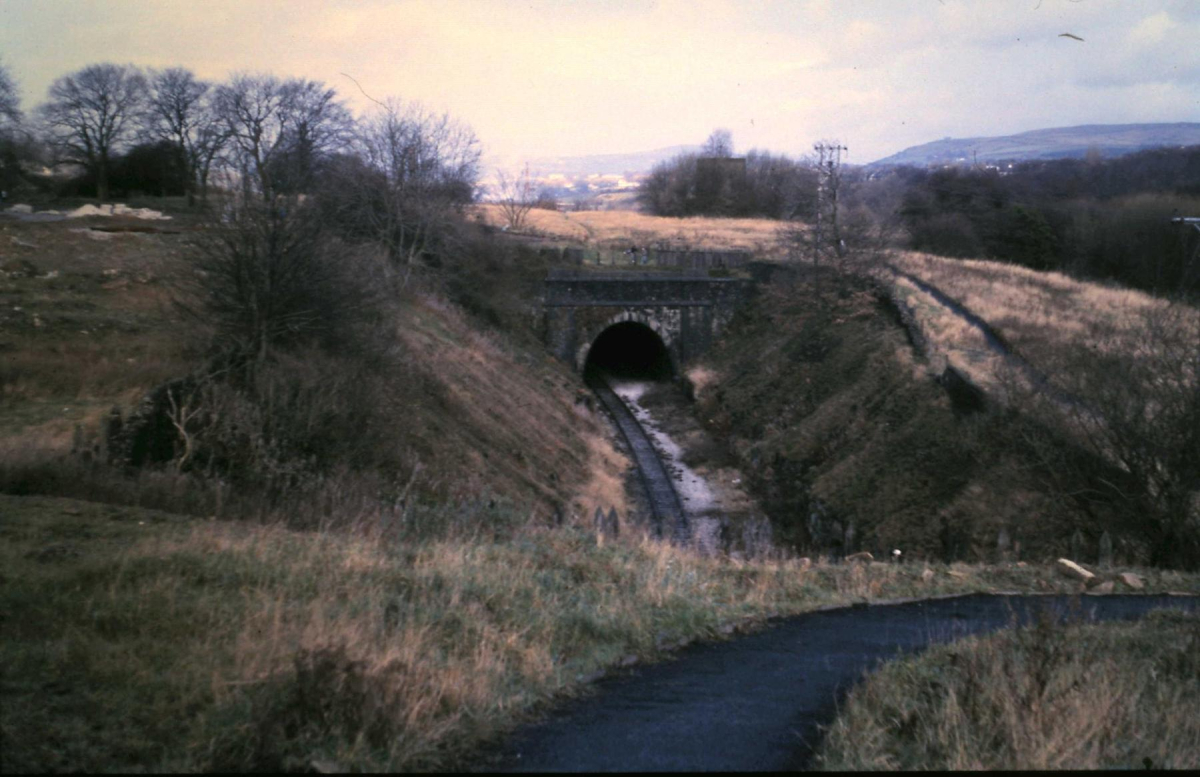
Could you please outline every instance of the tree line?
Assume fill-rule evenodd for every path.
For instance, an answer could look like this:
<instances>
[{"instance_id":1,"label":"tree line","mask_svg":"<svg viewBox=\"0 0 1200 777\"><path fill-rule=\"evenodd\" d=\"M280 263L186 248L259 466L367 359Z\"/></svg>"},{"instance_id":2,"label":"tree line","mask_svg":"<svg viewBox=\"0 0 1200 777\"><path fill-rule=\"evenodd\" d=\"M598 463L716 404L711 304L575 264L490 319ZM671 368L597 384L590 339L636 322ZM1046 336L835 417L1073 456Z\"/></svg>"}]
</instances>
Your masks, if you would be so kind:
<instances>
[{"instance_id":1,"label":"tree line","mask_svg":"<svg viewBox=\"0 0 1200 777\"><path fill-rule=\"evenodd\" d=\"M1195 228L1171 219L1200 216L1200 147L1152 149L1108 160L1096 158L1019 162L1007 167L923 169L904 167L868 176L859 170L850 198L893 216L903 228L909 248L947 256L992 259L1085 277L1110 280L1156 293L1193 295L1200 291L1200 249Z\"/></svg>"},{"instance_id":2,"label":"tree line","mask_svg":"<svg viewBox=\"0 0 1200 777\"><path fill-rule=\"evenodd\" d=\"M104 201L115 192L188 196L189 202L205 200L216 175L223 184L269 199L278 194L310 193L320 188L363 189L346 182L383 181L411 204L413 195L459 204L472 201L479 170L480 144L471 129L446 116L394 99L379 102L362 116L354 116L334 89L318 81L259 73L235 73L222 83L206 81L182 67L144 70L127 64L93 64L55 79L45 99L28 117L20 113L17 87L9 72L0 64L0 129L6 190L45 182L20 163L34 161L49 165L76 164L83 172L58 193L93 195ZM393 233L414 231L391 222L386 228ZM367 204L376 209L390 206L376 198ZM398 238L407 244L420 240L406 235Z\"/></svg>"},{"instance_id":3,"label":"tree line","mask_svg":"<svg viewBox=\"0 0 1200 777\"><path fill-rule=\"evenodd\" d=\"M655 166L639 189L639 202L650 214L671 217L704 215L734 217L797 218L807 220L815 213L817 172L811 162L759 150L751 150L739 158L734 158L732 137L728 130L718 129L712 133L699 153L685 153Z\"/></svg>"}]
</instances>

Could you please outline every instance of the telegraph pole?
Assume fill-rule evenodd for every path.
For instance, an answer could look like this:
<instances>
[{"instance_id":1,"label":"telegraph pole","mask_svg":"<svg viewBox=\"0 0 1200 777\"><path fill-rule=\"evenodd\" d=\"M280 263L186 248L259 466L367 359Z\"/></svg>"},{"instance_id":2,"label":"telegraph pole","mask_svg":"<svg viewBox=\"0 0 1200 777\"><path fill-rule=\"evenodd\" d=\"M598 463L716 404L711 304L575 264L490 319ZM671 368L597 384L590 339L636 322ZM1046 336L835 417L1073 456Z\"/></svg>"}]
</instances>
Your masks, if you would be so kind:
<instances>
[{"instance_id":1,"label":"telegraph pole","mask_svg":"<svg viewBox=\"0 0 1200 777\"><path fill-rule=\"evenodd\" d=\"M818 156L817 169L818 175L816 232L813 244L813 262L818 265L824 234L824 222L828 210L831 234L836 254L840 257L843 254L838 227L838 198L840 187L840 165L842 152L849 149L836 141L820 141L813 146Z\"/></svg>"},{"instance_id":2,"label":"telegraph pole","mask_svg":"<svg viewBox=\"0 0 1200 777\"><path fill-rule=\"evenodd\" d=\"M1200 217L1182 217L1176 216L1171 219L1172 223L1179 224L1181 235L1180 240L1181 260L1179 284L1181 294L1192 280L1191 276L1194 269L1200 273L1200 239L1197 244L1189 260L1188 247L1187 230L1189 226L1200 232ZM1161 278L1161 260L1160 258L1158 274ZM1156 279L1157 288L1159 279Z\"/></svg>"}]
</instances>

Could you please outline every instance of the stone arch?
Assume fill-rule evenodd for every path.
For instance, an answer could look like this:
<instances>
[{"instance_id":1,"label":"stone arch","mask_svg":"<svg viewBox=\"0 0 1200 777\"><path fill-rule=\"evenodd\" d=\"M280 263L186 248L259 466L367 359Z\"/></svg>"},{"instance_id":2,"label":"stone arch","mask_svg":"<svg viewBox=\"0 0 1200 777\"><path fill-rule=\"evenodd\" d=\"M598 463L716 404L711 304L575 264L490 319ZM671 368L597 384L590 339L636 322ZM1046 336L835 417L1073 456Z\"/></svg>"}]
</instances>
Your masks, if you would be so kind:
<instances>
[{"instance_id":1,"label":"stone arch","mask_svg":"<svg viewBox=\"0 0 1200 777\"><path fill-rule=\"evenodd\" d=\"M670 358L673 372L679 375L679 362L677 350L677 333L669 326L664 324L653 316L634 310L623 310L600 325L588 331L576 353L575 365L578 372L583 373L592 347L598 338L611 327L620 323L631 322L645 326L657 335L662 342Z\"/></svg>"}]
</instances>

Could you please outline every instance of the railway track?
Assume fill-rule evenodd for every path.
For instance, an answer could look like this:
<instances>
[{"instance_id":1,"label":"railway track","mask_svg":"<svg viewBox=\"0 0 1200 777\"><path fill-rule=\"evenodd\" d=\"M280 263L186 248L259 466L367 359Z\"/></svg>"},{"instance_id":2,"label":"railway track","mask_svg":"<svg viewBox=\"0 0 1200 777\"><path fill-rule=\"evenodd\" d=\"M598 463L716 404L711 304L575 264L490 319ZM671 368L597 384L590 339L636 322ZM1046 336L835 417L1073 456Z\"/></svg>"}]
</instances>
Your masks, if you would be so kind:
<instances>
[{"instance_id":1,"label":"railway track","mask_svg":"<svg viewBox=\"0 0 1200 777\"><path fill-rule=\"evenodd\" d=\"M690 536L690 528L686 513L671 476L664 465L648 434L627 405L611 388L602 376L595 374L585 375L585 381L615 422L632 455L649 502L656 534L660 537L668 537L677 542L686 542Z\"/></svg>"}]
</instances>

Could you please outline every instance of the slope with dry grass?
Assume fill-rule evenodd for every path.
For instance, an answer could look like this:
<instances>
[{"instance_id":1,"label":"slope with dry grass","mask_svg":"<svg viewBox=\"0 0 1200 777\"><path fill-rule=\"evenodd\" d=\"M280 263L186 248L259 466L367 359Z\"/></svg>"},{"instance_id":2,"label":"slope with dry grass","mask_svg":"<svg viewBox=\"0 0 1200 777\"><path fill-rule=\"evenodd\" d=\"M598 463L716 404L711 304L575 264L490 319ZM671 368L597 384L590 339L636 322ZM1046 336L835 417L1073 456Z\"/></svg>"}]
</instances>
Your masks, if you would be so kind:
<instances>
[{"instance_id":1,"label":"slope with dry grass","mask_svg":"<svg viewBox=\"0 0 1200 777\"><path fill-rule=\"evenodd\" d=\"M2 319L0 376L0 482L7 491L66 495L145 505L193 513L233 515L251 508L221 485L152 471L129 475L101 467L104 425L114 404L127 412L148 390L198 369L206 346L203 327L182 320L171 304L193 272L188 260L203 224L187 216L155 226L167 232L96 232L89 226L113 227L118 220L87 219L48 223L5 222L0 247L0 315ZM299 380L310 398L297 421L336 430L336 417L359 412L348 404L369 400L379 405L370 444L388 448L392 470L352 482L339 475L311 485L321 495L306 495L287 510L328 512L333 504L347 505L343 519L368 520L382 492L405 500L502 501L545 515L589 512L597 507L627 509L620 481L627 462L613 450L599 418L573 402L582 383L540 350L531 338L486 331L437 292L409 289L387 302L387 384L345 385L355 372L335 354L284 359L279 366L289 381Z\"/></svg>"},{"instance_id":2,"label":"slope with dry grass","mask_svg":"<svg viewBox=\"0 0 1200 777\"><path fill-rule=\"evenodd\" d=\"M1198 769L1200 758L1200 615L1166 610L1133 624L1059 625L1045 616L1035 625L932 649L922 656L889 664L853 691L824 744L819 764L830 770L1038 770L1139 768Z\"/></svg>"},{"instance_id":3,"label":"slope with dry grass","mask_svg":"<svg viewBox=\"0 0 1200 777\"><path fill-rule=\"evenodd\" d=\"M1039 271L1000 262L955 259L914 252L900 252L889 258L896 266L939 289L985 321L1003 338L1006 344L1040 370L1050 374L1095 357L1124 360L1136 371L1144 344L1146 318L1166 312L1171 303L1143 292L1112 285L1078 280L1060 273ZM982 382L996 385L1000 370L994 352L986 346L979 331L902 277L892 281L899 294L914 301L919 320L936 346ZM1193 311L1190 321L1179 321L1183 327L1200 327L1200 311Z\"/></svg>"},{"instance_id":4,"label":"slope with dry grass","mask_svg":"<svg viewBox=\"0 0 1200 777\"><path fill-rule=\"evenodd\" d=\"M516 503L533 504L543 516L557 508L587 516L597 507L628 511L619 476L629 463L612 449L602 418L573 400L582 383L566 367L497 335L479 330L456 308L434 296L415 297L400 314L396 335L422 378L408 395L407 428L396 433L407 437L423 479L438 482L438 491L454 499L488 492Z\"/></svg>"},{"instance_id":5,"label":"slope with dry grass","mask_svg":"<svg viewBox=\"0 0 1200 777\"><path fill-rule=\"evenodd\" d=\"M409 523L353 533L296 531L277 526L191 519L155 511L60 499L0 495L0 613L4 626L0 649L0 744L4 771L399 770L459 768L483 746L559 698L575 693L601 669L661 657L672 647L697 638L717 638L769 616L858 601L996 589L1072 591L1076 584L1034 565L995 567L896 565L814 564L778 557L746 562L700 555L626 531L617 543L572 526L550 529L512 511L470 515L432 507L412 515ZM1200 590L1198 577L1146 571L1147 590Z\"/></svg>"},{"instance_id":6,"label":"slope with dry grass","mask_svg":"<svg viewBox=\"0 0 1200 777\"><path fill-rule=\"evenodd\" d=\"M903 254L896 260L897 275L881 275L898 306L908 311L928 345L935 374L948 364L983 389L991 400L1035 421L1023 434L1031 464L1042 472L1064 505L1074 505L1093 542L1106 530L1163 565L1195 565L1200 557L1200 498L1195 479L1200 453L1200 310L1183 302L993 262L963 261L920 254Z\"/></svg>"},{"instance_id":7,"label":"slope with dry grass","mask_svg":"<svg viewBox=\"0 0 1200 777\"><path fill-rule=\"evenodd\" d=\"M994 559L1001 529L1020 542L1023 558L1040 559L1051 555L1072 530L1072 518L1029 470L1015 434L1020 427L1016 419L1001 413L961 413L928 374L929 366L911 346L868 282L849 280L835 293L824 279L825 291L818 295L816 281L781 282L763 290L754 307L743 312L714 351L702 358L703 386L697 393L701 413L735 454L755 496L771 516L780 534L803 546L847 552L863 549L886 553L895 548L926 558Z\"/></svg>"}]
</instances>

